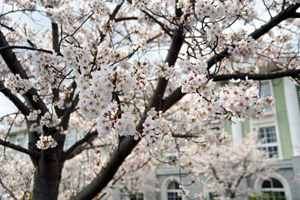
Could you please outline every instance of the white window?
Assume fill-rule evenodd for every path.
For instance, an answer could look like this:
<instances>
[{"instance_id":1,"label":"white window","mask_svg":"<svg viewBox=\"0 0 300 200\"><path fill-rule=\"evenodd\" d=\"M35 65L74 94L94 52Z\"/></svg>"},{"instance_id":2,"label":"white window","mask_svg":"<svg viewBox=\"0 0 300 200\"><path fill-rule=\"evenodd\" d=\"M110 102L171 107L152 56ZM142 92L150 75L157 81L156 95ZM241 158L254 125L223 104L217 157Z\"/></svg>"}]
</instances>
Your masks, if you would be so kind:
<instances>
[{"instance_id":1,"label":"white window","mask_svg":"<svg viewBox=\"0 0 300 200\"><path fill-rule=\"evenodd\" d=\"M278 142L276 134L276 131L274 126L269 126L271 127L267 127L259 128L258 131L258 141L262 142L261 143L261 145L260 149L266 151L270 158L273 157L278 157Z\"/></svg>"},{"instance_id":2,"label":"white window","mask_svg":"<svg viewBox=\"0 0 300 200\"><path fill-rule=\"evenodd\" d=\"M261 199L264 200L285 200L287 199L286 196L284 188L282 184L279 180L272 178L269 180L267 180L263 181L261 189L263 194Z\"/></svg>"},{"instance_id":3,"label":"white window","mask_svg":"<svg viewBox=\"0 0 300 200\"><path fill-rule=\"evenodd\" d=\"M23 147L25 146L25 141L24 134L18 134L16 137L16 144L17 144Z\"/></svg>"},{"instance_id":4,"label":"white window","mask_svg":"<svg viewBox=\"0 0 300 200\"><path fill-rule=\"evenodd\" d=\"M167 190L167 200L182 200L181 196L178 195L179 190L180 192L179 184L177 182L173 181L174 182L169 183Z\"/></svg>"},{"instance_id":5,"label":"white window","mask_svg":"<svg viewBox=\"0 0 300 200\"><path fill-rule=\"evenodd\" d=\"M138 193L138 194L130 196L130 200L144 200L144 196L143 193Z\"/></svg>"},{"instance_id":6,"label":"white window","mask_svg":"<svg viewBox=\"0 0 300 200\"><path fill-rule=\"evenodd\" d=\"M209 198L207 199L211 200L215 200L220 198L220 195L211 193L209 193Z\"/></svg>"},{"instance_id":7,"label":"white window","mask_svg":"<svg viewBox=\"0 0 300 200\"><path fill-rule=\"evenodd\" d=\"M178 153L174 152L172 153L167 153L165 159L165 161L168 165L169 166L171 167L176 165L178 160Z\"/></svg>"},{"instance_id":8,"label":"white window","mask_svg":"<svg viewBox=\"0 0 300 200\"><path fill-rule=\"evenodd\" d=\"M144 194L142 193L138 193L136 194L130 194L124 195L126 194L121 195L121 200L144 200Z\"/></svg>"},{"instance_id":9,"label":"white window","mask_svg":"<svg viewBox=\"0 0 300 200\"><path fill-rule=\"evenodd\" d=\"M64 144L65 149L67 149L71 147L76 141L76 131L77 130L73 129L66 135L65 146Z\"/></svg>"},{"instance_id":10,"label":"white window","mask_svg":"<svg viewBox=\"0 0 300 200\"><path fill-rule=\"evenodd\" d=\"M263 97L272 96L272 91L271 82L267 81L269 82L262 82L260 86L260 96ZM265 109L265 114L272 114L274 112L274 108L272 107Z\"/></svg>"}]
</instances>

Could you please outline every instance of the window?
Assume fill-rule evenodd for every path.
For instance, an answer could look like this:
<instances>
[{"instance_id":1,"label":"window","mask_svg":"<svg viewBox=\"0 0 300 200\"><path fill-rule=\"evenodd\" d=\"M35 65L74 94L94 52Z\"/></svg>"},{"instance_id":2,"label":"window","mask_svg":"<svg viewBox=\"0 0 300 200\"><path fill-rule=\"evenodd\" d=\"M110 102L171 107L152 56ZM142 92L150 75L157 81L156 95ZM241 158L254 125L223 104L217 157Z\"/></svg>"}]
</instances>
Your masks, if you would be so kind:
<instances>
[{"instance_id":1,"label":"window","mask_svg":"<svg viewBox=\"0 0 300 200\"><path fill-rule=\"evenodd\" d=\"M279 180L272 178L269 180L267 180L263 181L262 186L262 190L263 194L262 199L265 200L286 200L285 191L283 186Z\"/></svg>"},{"instance_id":2,"label":"window","mask_svg":"<svg viewBox=\"0 0 300 200\"><path fill-rule=\"evenodd\" d=\"M144 196L143 193L138 193L138 194L130 196L130 200L144 200Z\"/></svg>"},{"instance_id":3,"label":"window","mask_svg":"<svg viewBox=\"0 0 300 200\"><path fill-rule=\"evenodd\" d=\"M273 157L278 157L278 143L276 135L275 127L274 126L270 126L270 127L259 128L258 133L258 141L261 141L262 143L260 149L266 151L270 158Z\"/></svg>"},{"instance_id":4,"label":"window","mask_svg":"<svg viewBox=\"0 0 300 200\"><path fill-rule=\"evenodd\" d=\"M71 147L76 141L76 131L77 130L73 129L66 135L65 146L64 145L65 149L67 149Z\"/></svg>"},{"instance_id":5,"label":"window","mask_svg":"<svg viewBox=\"0 0 300 200\"><path fill-rule=\"evenodd\" d=\"M165 162L169 165L167 166L173 167L171 166L176 166L178 160L178 156L176 155L179 155L175 152L173 153L167 153L165 158Z\"/></svg>"},{"instance_id":6,"label":"window","mask_svg":"<svg viewBox=\"0 0 300 200\"><path fill-rule=\"evenodd\" d=\"M215 194L209 193L209 198L207 199L212 200L220 199L218 198L221 197L217 194Z\"/></svg>"},{"instance_id":7,"label":"window","mask_svg":"<svg viewBox=\"0 0 300 200\"><path fill-rule=\"evenodd\" d=\"M270 82L263 82L262 84L261 82L260 89L260 95L261 97L266 96L264 97L269 96L271 96L272 95L271 90L271 86ZM272 107L265 109L265 114L269 114L273 113L273 107Z\"/></svg>"},{"instance_id":8,"label":"window","mask_svg":"<svg viewBox=\"0 0 300 200\"><path fill-rule=\"evenodd\" d=\"M168 186L167 191L167 200L182 200L181 196L178 195L179 190L180 192L179 184L176 182L175 181L171 182Z\"/></svg>"},{"instance_id":9,"label":"window","mask_svg":"<svg viewBox=\"0 0 300 200\"><path fill-rule=\"evenodd\" d=\"M17 135L16 143L21 146L24 146L24 137L18 137Z\"/></svg>"}]
</instances>

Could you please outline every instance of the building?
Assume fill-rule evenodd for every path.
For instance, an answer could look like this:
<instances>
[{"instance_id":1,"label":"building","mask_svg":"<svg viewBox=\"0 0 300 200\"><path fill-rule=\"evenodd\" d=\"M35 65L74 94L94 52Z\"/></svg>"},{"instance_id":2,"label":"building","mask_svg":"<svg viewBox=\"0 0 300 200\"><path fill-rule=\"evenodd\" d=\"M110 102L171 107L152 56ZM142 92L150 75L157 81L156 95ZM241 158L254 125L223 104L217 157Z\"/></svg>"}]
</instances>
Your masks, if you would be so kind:
<instances>
[{"instance_id":1,"label":"building","mask_svg":"<svg viewBox=\"0 0 300 200\"><path fill-rule=\"evenodd\" d=\"M259 120L251 120L244 123L238 122L230 127L225 128L232 134L233 144L239 143L246 134L252 130L258 130L258 138L264 141L261 146L262 149L266 150L270 157L275 156L280 160L276 166L278 169L270 181L256 180L247 180L246 184L247 184L253 188L268 192L272 191L272 196L282 196L282 198L274 197L271 199L281 199L300 200L300 185L296 184L295 179L296 175L300 172L300 121L299 96L300 87L296 86L289 78L281 78L270 81L265 81L261 83L261 95L271 95L275 97L276 101L276 106L266 110L264 118Z\"/></svg>"}]
</instances>

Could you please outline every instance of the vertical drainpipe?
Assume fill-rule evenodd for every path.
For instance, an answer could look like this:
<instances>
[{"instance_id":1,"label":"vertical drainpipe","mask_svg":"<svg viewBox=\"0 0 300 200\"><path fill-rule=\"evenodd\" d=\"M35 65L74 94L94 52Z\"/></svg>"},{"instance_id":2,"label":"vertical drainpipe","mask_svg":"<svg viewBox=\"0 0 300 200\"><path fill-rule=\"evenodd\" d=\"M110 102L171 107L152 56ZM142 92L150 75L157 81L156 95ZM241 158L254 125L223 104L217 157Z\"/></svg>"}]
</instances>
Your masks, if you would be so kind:
<instances>
[{"instance_id":1,"label":"vertical drainpipe","mask_svg":"<svg viewBox=\"0 0 300 200\"><path fill-rule=\"evenodd\" d=\"M232 131L232 137L233 145L235 145L241 143L243 137L243 133L241 121L240 122L237 118L233 118Z\"/></svg>"}]
</instances>

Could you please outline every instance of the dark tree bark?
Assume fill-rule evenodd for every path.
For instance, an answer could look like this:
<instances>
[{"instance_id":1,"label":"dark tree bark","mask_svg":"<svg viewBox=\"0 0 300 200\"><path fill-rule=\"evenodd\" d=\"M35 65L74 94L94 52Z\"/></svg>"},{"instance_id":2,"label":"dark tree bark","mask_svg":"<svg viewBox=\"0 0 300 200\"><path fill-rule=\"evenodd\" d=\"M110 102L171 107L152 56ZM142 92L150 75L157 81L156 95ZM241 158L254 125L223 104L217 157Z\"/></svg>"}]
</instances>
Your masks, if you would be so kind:
<instances>
[{"instance_id":1,"label":"dark tree bark","mask_svg":"<svg viewBox=\"0 0 300 200\"><path fill-rule=\"evenodd\" d=\"M51 134L56 136L55 140L56 140L58 144L57 147L45 150L41 150L40 156L33 158L33 162L35 166L33 190L33 200L56 200L58 197L59 187L61 179L61 175L64 163L63 156L63 149L65 137L62 133L56 132L55 134Z\"/></svg>"},{"instance_id":2,"label":"dark tree bark","mask_svg":"<svg viewBox=\"0 0 300 200\"><path fill-rule=\"evenodd\" d=\"M33 200L55 200L58 198L59 186L61 179L61 174L63 165L59 159L56 154L56 152L50 152L47 151L43 152L39 160L39 161L35 167L34 179L33 194Z\"/></svg>"}]
</instances>

